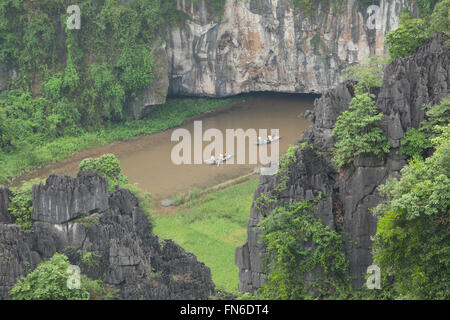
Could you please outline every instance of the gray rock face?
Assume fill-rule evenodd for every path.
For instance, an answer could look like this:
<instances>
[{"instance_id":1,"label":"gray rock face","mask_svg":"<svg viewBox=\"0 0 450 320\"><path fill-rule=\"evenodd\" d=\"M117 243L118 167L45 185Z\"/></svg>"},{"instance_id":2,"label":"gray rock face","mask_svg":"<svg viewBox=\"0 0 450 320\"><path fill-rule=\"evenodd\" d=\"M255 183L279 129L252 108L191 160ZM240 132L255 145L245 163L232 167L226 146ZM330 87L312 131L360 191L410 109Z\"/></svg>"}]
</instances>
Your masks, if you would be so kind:
<instances>
[{"instance_id":1,"label":"gray rock face","mask_svg":"<svg viewBox=\"0 0 450 320\"><path fill-rule=\"evenodd\" d=\"M222 18L215 13L214 6L209 0L177 0L177 8L185 12L191 19L183 26L174 28L164 35L162 47L155 47L155 72L156 78L150 87L142 91L130 104L129 108L136 119L142 118L153 106L164 104L167 94L180 95L221 97L251 92L267 91L293 93L322 93L338 84L341 71L346 67L373 55L386 53L384 38L387 32L398 27L400 13L405 9L416 12L412 0L380 0L376 2L380 8L380 23L377 29L369 29L367 25L369 16L366 6L362 6L359 0L347 0L341 7L339 12L334 12L330 5L316 2L311 16L295 7L292 0L227 0ZM8 74L0 67L0 92L3 90Z\"/></svg>"},{"instance_id":2,"label":"gray rock face","mask_svg":"<svg viewBox=\"0 0 450 320\"><path fill-rule=\"evenodd\" d=\"M12 223L13 221L13 217L9 214L8 209L10 200L11 193L8 188L0 187L0 223Z\"/></svg>"},{"instance_id":3,"label":"gray rock face","mask_svg":"<svg viewBox=\"0 0 450 320\"><path fill-rule=\"evenodd\" d=\"M177 0L177 6L192 18L185 27L173 29L167 38L167 50L169 65L170 93L185 95L228 96L246 92L267 91L299 93L322 93L336 85L339 81L340 72L348 65L358 62L372 55L385 53L384 37L388 31L396 28L399 22L399 15L403 9L414 10L411 0L380 0L381 17L379 29L370 30L367 26L368 15L366 7L361 6L359 0L347 0L338 13L334 13L329 5L316 4L311 16L306 15L294 6L292 0L258 0L226 1L225 10L222 18L216 15L211 4L206 1Z\"/></svg>"},{"instance_id":4,"label":"gray rock face","mask_svg":"<svg viewBox=\"0 0 450 320\"><path fill-rule=\"evenodd\" d=\"M29 273L42 261L48 260L57 252L66 254L72 264L80 267L82 273L93 279L103 279L106 284L120 290L120 298L125 299L208 299L214 291L210 270L193 255L184 251L181 247L169 240L162 242L152 234L147 216L138 207L138 201L128 190L120 189L111 194L107 190L107 181L99 176L89 172L81 172L76 179L65 176L52 176L48 178L45 185L34 186L33 203L37 208L33 217L34 233L22 233L19 226L0 221L0 299L10 299L9 291L19 278ZM92 253L93 261L90 262L83 258L86 253ZM0 189L0 204L3 203L3 194L5 189ZM0 205L2 217L5 213ZM87 216L79 214L92 212Z\"/></svg>"},{"instance_id":5,"label":"gray rock face","mask_svg":"<svg viewBox=\"0 0 450 320\"><path fill-rule=\"evenodd\" d=\"M371 236L375 236L377 219L368 210L382 202L376 188L385 182L388 176L399 176L399 170L407 163L399 153L399 146L405 132L411 128L418 128L424 117L422 106L426 104L433 105L438 104L443 97L447 96L450 77L449 57L450 49L445 46L443 34L437 34L430 39L416 54L410 57L393 61L387 68L377 100L377 108L384 113L382 128L393 146L390 153L382 160L369 155L362 155L355 160L353 169L338 173L333 168L326 152L330 152L334 143L331 132L338 115L347 108L353 95L353 87L351 82L342 83L315 101L314 111L306 114L313 123L310 129L304 133L303 140L314 146L313 148L297 149L297 162L291 166L286 190L277 196L277 201L269 211L280 204L297 202L304 199L311 200L318 192L322 192L322 198L316 213L323 223L343 235L345 251L350 263L350 272L353 277L353 286L360 289L365 282L365 274L368 266L372 264L371 250L372 246ZM246 244L236 250L236 263L240 270L239 292L252 292L264 282L265 275L260 265L266 249L259 239L260 233L258 226L263 217L253 203L248 224L248 239ZM262 176L254 196L254 200L262 194L271 195L278 182L276 176Z\"/></svg>"},{"instance_id":6,"label":"gray rock face","mask_svg":"<svg viewBox=\"0 0 450 320\"><path fill-rule=\"evenodd\" d=\"M17 76L17 71L16 69L12 69L8 70L8 66L2 65L0 63L0 93L5 90L7 89L7 83L11 80L15 79Z\"/></svg>"},{"instance_id":7,"label":"gray rock face","mask_svg":"<svg viewBox=\"0 0 450 320\"><path fill-rule=\"evenodd\" d=\"M157 78L153 81L149 87L142 91L140 95L132 102L132 111L135 119L140 119L150 110L152 106L164 104L168 93L169 81L167 74L167 70L169 69L169 64L165 46L159 48L155 48L154 51L156 75Z\"/></svg>"},{"instance_id":8,"label":"gray rock face","mask_svg":"<svg viewBox=\"0 0 450 320\"><path fill-rule=\"evenodd\" d=\"M81 172L76 179L66 175L61 176L51 175L47 180L45 185L43 184L33 186L33 206L32 219L38 221L56 224L62 224L77 218L82 215L96 211L102 211L108 208L108 184L106 180L91 172Z\"/></svg>"}]
</instances>

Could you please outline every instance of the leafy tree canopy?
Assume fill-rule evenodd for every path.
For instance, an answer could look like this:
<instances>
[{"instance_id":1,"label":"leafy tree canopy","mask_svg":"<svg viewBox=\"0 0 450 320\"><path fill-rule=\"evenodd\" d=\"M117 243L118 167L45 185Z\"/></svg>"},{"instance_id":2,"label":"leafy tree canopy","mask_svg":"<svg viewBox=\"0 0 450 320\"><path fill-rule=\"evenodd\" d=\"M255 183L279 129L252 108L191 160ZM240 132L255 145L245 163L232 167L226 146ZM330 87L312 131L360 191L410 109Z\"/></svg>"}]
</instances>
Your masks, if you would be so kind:
<instances>
[{"instance_id":1,"label":"leafy tree canopy","mask_svg":"<svg viewBox=\"0 0 450 320\"><path fill-rule=\"evenodd\" d=\"M402 15L400 25L397 29L389 31L386 35L385 42L388 46L388 50L392 59L395 59L412 55L416 52L418 48L426 42L430 36L428 29L428 25L426 21L421 19L411 19L409 13L407 13Z\"/></svg>"},{"instance_id":2,"label":"leafy tree canopy","mask_svg":"<svg viewBox=\"0 0 450 320\"><path fill-rule=\"evenodd\" d=\"M347 68L343 71L343 78L346 79L356 80L358 82L355 88L356 94L361 94L364 92L370 93L372 89L381 87L385 67L387 63L387 59L381 55L376 55L369 58L358 64L351 66Z\"/></svg>"},{"instance_id":3,"label":"leafy tree canopy","mask_svg":"<svg viewBox=\"0 0 450 320\"><path fill-rule=\"evenodd\" d=\"M265 260L265 265L271 271L264 287L260 291L260 297L264 299L309 299L316 297L336 296L341 293L347 281L348 262L343 251L343 246L341 237L336 231L332 231L314 216L314 205L306 201L294 204L278 207L267 217L262 222L261 227L263 231L262 238L267 247L268 254ZM316 278L313 282L308 280L313 273Z\"/></svg>"},{"instance_id":4,"label":"leafy tree canopy","mask_svg":"<svg viewBox=\"0 0 450 320\"><path fill-rule=\"evenodd\" d=\"M355 96L351 101L348 110L339 115L332 132L332 136L337 140L333 154L333 162L337 168L342 168L351 165L356 156L363 154L373 154L378 157L381 157L390 150L390 146L386 138L383 134L380 124L382 117L382 113L377 113L373 95L365 93Z\"/></svg>"},{"instance_id":5,"label":"leafy tree canopy","mask_svg":"<svg viewBox=\"0 0 450 320\"><path fill-rule=\"evenodd\" d=\"M69 271L70 263L67 257L64 255L56 253L50 260L43 262L24 278L19 279L10 292L11 297L15 300L87 300L91 297L87 288L88 284L91 280L84 276L82 276L80 289L69 289L67 283L71 275Z\"/></svg>"},{"instance_id":6,"label":"leafy tree canopy","mask_svg":"<svg viewBox=\"0 0 450 320\"><path fill-rule=\"evenodd\" d=\"M450 293L450 152L450 124L441 128L443 134L433 139L436 150L433 155L425 160L417 157L401 170L402 177L398 180L390 177L385 185L380 187L380 193L385 197L386 202L377 206L373 211L379 216L377 231L373 249L375 263L379 266L386 275L394 276L396 289L402 298L421 299L450 299Z\"/></svg>"}]
</instances>

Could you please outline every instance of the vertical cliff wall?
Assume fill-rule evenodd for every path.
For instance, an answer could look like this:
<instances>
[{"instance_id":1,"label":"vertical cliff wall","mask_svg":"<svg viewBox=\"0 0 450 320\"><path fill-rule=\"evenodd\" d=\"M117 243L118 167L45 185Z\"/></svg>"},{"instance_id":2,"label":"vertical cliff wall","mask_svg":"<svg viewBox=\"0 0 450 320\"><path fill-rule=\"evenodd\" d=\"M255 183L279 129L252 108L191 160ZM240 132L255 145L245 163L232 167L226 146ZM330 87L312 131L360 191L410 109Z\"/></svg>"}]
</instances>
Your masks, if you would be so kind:
<instances>
[{"instance_id":1,"label":"vertical cliff wall","mask_svg":"<svg viewBox=\"0 0 450 320\"><path fill-rule=\"evenodd\" d=\"M177 0L178 8L188 14L191 19L183 28L174 29L167 38L167 52L169 64L170 93L188 95L224 96L255 91L266 91L308 93L314 92L321 93L335 86L339 81L340 72L350 64L361 61L372 55L385 53L384 36L388 31L397 27L401 11L407 8L413 10L411 0L386 0L374 1L381 9L380 28L371 30L367 27L367 6L361 6L359 0L347 0L336 13L329 5L323 5L317 2L311 15L306 14L295 7L292 0L227 0L223 16L218 18L208 1Z\"/></svg>"},{"instance_id":2,"label":"vertical cliff wall","mask_svg":"<svg viewBox=\"0 0 450 320\"><path fill-rule=\"evenodd\" d=\"M317 217L332 230L342 233L345 247L345 252L350 264L350 273L353 278L353 287L360 288L364 284L367 267L372 264L371 250L372 246L371 237L375 235L377 219L368 210L382 202L376 187L385 182L388 176L398 176L400 169L407 163L399 151L400 143L406 131L412 128L418 128L425 117L423 104L434 105L447 96L450 85L450 48L446 46L443 34L438 34L433 37L411 57L395 60L387 66L381 89L377 96L377 109L383 113L382 129L392 146L391 151L383 160L369 155L357 157L354 162L354 168L337 173L331 165L330 155L334 142L331 136L331 132L339 114L348 108L349 103L354 94L352 82L343 83L324 93L322 97L316 100L314 111L306 113L306 117L314 123L304 135L303 139L313 146L301 150L297 148L297 160L289 169L289 180L286 190L279 195L268 214L278 205L313 199L320 191L323 195L316 212ZM265 248L260 239L261 231L257 228L263 216L253 203L248 224L248 242L236 250L236 263L239 268L239 291L251 292L264 284L266 277L262 264ZM278 176L262 176L254 196L254 200L263 193L270 196L278 182Z\"/></svg>"}]
</instances>

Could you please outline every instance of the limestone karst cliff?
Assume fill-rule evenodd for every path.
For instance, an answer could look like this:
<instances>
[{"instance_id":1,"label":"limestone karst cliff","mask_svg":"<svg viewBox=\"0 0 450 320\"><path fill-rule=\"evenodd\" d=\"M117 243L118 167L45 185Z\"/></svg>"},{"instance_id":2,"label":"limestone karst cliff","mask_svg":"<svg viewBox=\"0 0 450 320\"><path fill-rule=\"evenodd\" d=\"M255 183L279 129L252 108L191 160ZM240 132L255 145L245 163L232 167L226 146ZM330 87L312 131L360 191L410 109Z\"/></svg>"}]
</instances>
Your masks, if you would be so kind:
<instances>
[{"instance_id":1,"label":"limestone karst cliff","mask_svg":"<svg viewBox=\"0 0 450 320\"><path fill-rule=\"evenodd\" d=\"M412 0L379 0L380 22L378 27L374 29L368 28L367 23L369 16L366 5L361 5L360 0L347 0L336 13L330 5L317 2L311 15L301 11L294 5L292 0L226 0L223 15L219 17L209 0L192 1L188 0L177 0L177 8L186 13L189 19L182 27L172 28L158 52L158 63L162 71L167 68L167 72L162 72L156 80L158 91L153 84L133 104L134 117L140 117L153 105L163 103L167 94L201 96L222 97L251 92L268 91L291 93L321 93L338 84L342 70L351 64L359 62L373 55L386 53L384 38L387 32L397 27L399 23L399 16L404 9L415 11Z\"/></svg>"},{"instance_id":2,"label":"limestone karst cliff","mask_svg":"<svg viewBox=\"0 0 450 320\"><path fill-rule=\"evenodd\" d=\"M328 2L314 1L313 12L306 12L295 6L293 0L226 0L222 15L214 9L214 0L175 0L178 9L186 13L188 20L180 26L173 26L168 30L161 30L153 44L154 59L154 79L148 87L133 95L132 101L127 101L135 118L141 118L151 106L165 103L166 94L220 97L249 92L268 91L292 93L322 93L338 84L341 71L350 64L357 63L370 56L385 53L384 38L387 32L398 27L400 13L406 9L415 12L412 0L381 0L373 2L381 8L378 28L370 29L367 24L374 12L367 13L368 5L358 0L346 0L336 11ZM18 70L13 65L0 65L0 92L6 88L7 79L14 78Z\"/></svg>"},{"instance_id":3,"label":"limestone karst cliff","mask_svg":"<svg viewBox=\"0 0 450 320\"><path fill-rule=\"evenodd\" d=\"M339 83L340 72L348 65L362 60L372 55L385 53L384 37L387 32L397 27L401 11L407 8L413 10L411 0L380 0L381 20L379 29L370 30L367 26L367 6L362 6L358 0L347 0L336 13L329 5L323 5L317 2L315 8L310 16L296 8L291 0L262 0L226 1L223 17L216 16L207 1L178 0L178 7L192 18L184 27L173 29L168 38L166 44L169 66L170 93L175 94L218 96L227 96L244 92L265 91L308 93L312 92L321 93Z\"/></svg>"},{"instance_id":4,"label":"limestone karst cliff","mask_svg":"<svg viewBox=\"0 0 450 320\"><path fill-rule=\"evenodd\" d=\"M69 176L50 176L44 184L33 186L33 212L32 216L34 233L23 233L18 225L14 224L14 219L8 211L10 192L5 188L0 188L0 299L10 299L9 291L19 278L25 276L41 262L49 259L57 252L66 254L72 264L80 267L82 273L93 279L101 279L107 284L120 290L120 299L208 299L214 290L210 269L198 261L194 255L186 252L171 240L161 241L150 232L149 222L145 213L138 208L138 200L126 189L118 189L112 193L108 191L108 184L105 179L91 172L80 172L76 179ZM86 265L81 256L87 252L92 252L96 263Z\"/></svg>"},{"instance_id":5,"label":"limestone karst cliff","mask_svg":"<svg viewBox=\"0 0 450 320\"><path fill-rule=\"evenodd\" d=\"M407 163L399 151L400 143L406 131L412 128L418 128L425 116L423 108L424 104L435 105L443 98L447 96L450 85L450 69L449 65L450 49L445 43L444 34L436 34L411 57L394 60L386 68L382 86L377 95L376 105L378 110L383 112L382 129L392 146L391 151L383 160L370 156L361 156L354 161L354 168L341 172L336 172L331 165L330 152L334 144L331 132L339 114L347 108L354 94L352 82L345 82L326 92L315 103L314 110L305 115L313 124L302 138L313 147L297 148L297 161L289 169L289 180L286 190L280 194L268 213L275 207L285 203L297 202L305 199L312 200L320 191L323 196L315 213L325 225L343 234L345 252L350 264L350 273L353 278L353 286L359 289L363 285L367 268L372 262L371 250L372 246L371 237L375 235L378 222L369 209L382 202L376 187L385 182L388 176L398 176L400 169ZM265 248L260 239L261 232L258 226L263 216L253 203L248 224L248 239L246 244L236 250L236 263L240 270L239 291L252 292L257 288L262 286L266 278L262 262ZM255 200L262 194L271 195L278 182L278 176L262 176L254 196Z\"/></svg>"}]
</instances>

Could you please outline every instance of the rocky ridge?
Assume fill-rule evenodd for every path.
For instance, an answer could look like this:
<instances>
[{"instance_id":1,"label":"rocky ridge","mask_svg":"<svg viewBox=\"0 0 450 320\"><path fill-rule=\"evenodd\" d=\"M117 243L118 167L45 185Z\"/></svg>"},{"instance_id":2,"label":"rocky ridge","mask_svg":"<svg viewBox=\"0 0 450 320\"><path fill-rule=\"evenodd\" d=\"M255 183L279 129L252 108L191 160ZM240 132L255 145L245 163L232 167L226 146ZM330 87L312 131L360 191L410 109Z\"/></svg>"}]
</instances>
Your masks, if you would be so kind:
<instances>
[{"instance_id":1,"label":"rocky ridge","mask_svg":"<svg viewBox=\"0 0 450 320\"><path fill-rule=\"evenodd\" d=\"M313 147L298 148L296 152L297 160L289 169L289 181L286 189L277 197L277 201L269 211L282 204L314 199L320 190L323 195L315 214L331 229L342 233L346 255L350 263L350 273L353 278L353 287L360 288L364 284L367 267L372 264L371 248L372 244L371 237L375 236L377 220L369 210L381 202L377 187L385 182L388 176L398 176L400 169L407 163L399 151L400 143L406 131L412 128L418 128L425 116L423 104L434 105L447 96L450 82L450 69L449 65L450 49L446 46L443 34L436 34L412 56L395 60L386 67L382 86L377 95L376 105L378 110L383 112L382 129L392 146L391 151L385 158L381 159L368 155L358 157L354 162L354 168L341 172L336 172L331 164L330 153L334 144L331 132L338 115L347 108L351 99L354 95L352 82L345 82L324 93L322 97L316 100L314 110L304 115L313 122L311 128L305 132L302 141L308 142ZM236 250L236 264L239 268L239 292L253 292L263 285L266 279L262 263L265 248L260 239L261 231L257 228L263 216L253 203L248 224L248 241ZM262 194L271 195L278 182L277 176L262 176L254 196L255 200Z\"/></svg>"},{"instance_id":2,"label":"rocky ridge","mask_svg":"<svg viewBox=\"0 0 450 320\"><path fill-rule=\"evenodd\" d=\"M108 191L108 182L103 178L91 172L80 172L76 178L52 175L43 183L33 186L33 211L32 216L34 233L22 233L20 226L14 224L14 219L7 210L11 193L7 188L0 188L0 299L10 299L9 291L19 278L25 276L41 262L49 259L57 252L66 254L72 264L80 267L82 273L93 279L101 279L108 285L120 290L120 299L208 299L214 291L210 269L198 261L194 255L186 252L179 246L170 240L161 241L151 233L149 221L145 213L139 209L137 199L129 190L117 188L113 193ZM88 263L82 256L91 252L94 262Z\"/></svg>"}]
</instances>

